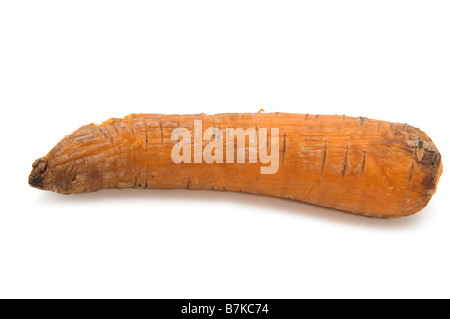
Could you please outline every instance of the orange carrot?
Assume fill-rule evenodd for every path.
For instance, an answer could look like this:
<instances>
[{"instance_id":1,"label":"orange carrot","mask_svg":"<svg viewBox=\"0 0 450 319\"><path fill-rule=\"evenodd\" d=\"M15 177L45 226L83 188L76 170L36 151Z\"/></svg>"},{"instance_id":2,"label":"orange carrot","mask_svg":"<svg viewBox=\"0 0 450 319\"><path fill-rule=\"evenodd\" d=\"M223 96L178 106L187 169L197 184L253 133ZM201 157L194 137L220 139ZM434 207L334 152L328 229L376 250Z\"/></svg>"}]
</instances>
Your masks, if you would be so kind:
<instances>
[{"instance_id":1,"label":"orange carrot","mask_svg":"<svg viewBox=\"0 0 450 319\"><path fill-rule=\"evenodd\" d=\"M442 169L441 156L433 142L425 133L409 125L375 120L359 117L277 113L190 115L134 114L121 119L111 119L99 125L92 124L84 126L62 139L47 155L35 161L29 180L30 186L66 194L90 192L111 188L205 189L246 192L287 198L364 215L389 218L410 215L425 207L435 192Z\"/></svg>"}]
</instances>

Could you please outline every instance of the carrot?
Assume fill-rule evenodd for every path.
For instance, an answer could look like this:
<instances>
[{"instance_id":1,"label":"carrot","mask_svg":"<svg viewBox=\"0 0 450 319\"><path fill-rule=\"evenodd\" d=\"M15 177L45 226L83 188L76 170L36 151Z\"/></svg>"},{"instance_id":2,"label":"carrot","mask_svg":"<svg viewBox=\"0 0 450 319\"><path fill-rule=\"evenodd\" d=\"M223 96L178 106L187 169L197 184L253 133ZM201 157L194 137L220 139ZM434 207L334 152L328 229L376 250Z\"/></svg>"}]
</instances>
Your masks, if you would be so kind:
<instances>
[{"instance_id":1,"label":"carrot","mask_svg":"<svg viewBox=\"0 0 450 319\"><path fill-rule=\"evenodd\" d=\"M99 125L91 124L82 127L60 141L47 155L35 161L28 183L35 188L66 194L91 192L111 188L191 189L237 191L287 198L369 216L390 218L413 214L425 207L435 192L442 169L441 156L431 139L420 130L409 125L369 119L361 117L277 113L209 114L188 115L133 114L121 119L111 119Z\"/></svg>"}]
</instances>

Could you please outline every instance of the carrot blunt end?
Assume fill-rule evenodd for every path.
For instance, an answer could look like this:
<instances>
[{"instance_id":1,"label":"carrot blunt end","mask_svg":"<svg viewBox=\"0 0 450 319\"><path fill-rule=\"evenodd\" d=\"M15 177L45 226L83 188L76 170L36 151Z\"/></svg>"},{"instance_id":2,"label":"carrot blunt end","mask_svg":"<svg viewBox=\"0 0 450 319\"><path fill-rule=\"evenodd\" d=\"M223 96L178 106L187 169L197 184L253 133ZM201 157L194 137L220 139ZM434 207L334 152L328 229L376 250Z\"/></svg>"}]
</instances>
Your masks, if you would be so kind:
<instances>
[{"instance_id":1,"label":"carrot blunt end","mask_svg":"<svg viewBox=\"0 0 450 319\"><path fill-rule=\"evenodd\" d=\"M47 169L47 157L43 157L38 159L34 162L32 166L33 168L29 176L29 185L35 188L42 189L44 189L44 174Z\"/></svg>"}]
</instances>

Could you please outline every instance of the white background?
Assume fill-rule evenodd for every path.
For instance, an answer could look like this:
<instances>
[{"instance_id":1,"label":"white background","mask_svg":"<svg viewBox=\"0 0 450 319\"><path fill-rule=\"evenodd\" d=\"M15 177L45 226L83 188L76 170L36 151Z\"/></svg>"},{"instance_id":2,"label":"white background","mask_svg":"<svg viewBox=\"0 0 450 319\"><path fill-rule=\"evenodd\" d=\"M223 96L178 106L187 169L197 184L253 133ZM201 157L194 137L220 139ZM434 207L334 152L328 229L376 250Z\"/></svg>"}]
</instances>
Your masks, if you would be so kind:
<instances>
[{"instance_id":1,"label":"white background","mask_svg":"<svg viewBox=\"0 0 450 319\"><path fill-rule=\"evenodd\" d=\"M33 189L26 184L33 160L46 154L63 136L85 124L134 113L202 113L274 111L319 114L343 114L407 123L425 131L440 149L445 167L449 166L448 111L450 104L450 2L443 1L86 1L3 1L0 5L0 86L1 126L0 297L81 298L374 298L450 297L450 224L448 171L443 173L436 195L420 214L395 220L372 219L277 198L212 191L148 190L103 191L86 195L65 196Z\"/></svg>"}]
</instances>

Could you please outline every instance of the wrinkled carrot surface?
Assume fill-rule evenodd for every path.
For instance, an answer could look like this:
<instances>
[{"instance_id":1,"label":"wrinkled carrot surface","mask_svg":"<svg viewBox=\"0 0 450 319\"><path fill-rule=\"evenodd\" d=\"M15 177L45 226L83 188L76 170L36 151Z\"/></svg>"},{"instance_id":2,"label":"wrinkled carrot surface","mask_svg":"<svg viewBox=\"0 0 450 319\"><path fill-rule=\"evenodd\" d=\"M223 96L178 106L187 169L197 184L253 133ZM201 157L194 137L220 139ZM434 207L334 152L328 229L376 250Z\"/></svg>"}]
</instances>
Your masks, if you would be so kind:
<instances>
[{"instance_id":1,"label":"wrinkled carrot surface","mask_svg":"<svg viewBox=\"0 0 450 319\"><path fill-rule=\"evenodd\" d=\"M191 189L237 191L287 198L369 216L390 218L413 214L425 207L435 192L442 169L441 156L431 139L422 131L409 125L348 116L275 113L211 114L186 115L133 114L121 119L111 119L99 125L91 124L84 126L62 139L46 156L36 160L29 178L30 185L37 188L66 194L90 192L111 188ZM265 164L248 162L248 155L245 163L175 163L171 157L172 148L179 142L171 137L174 129L181 127L193 131L195 120L202 120L203 133L209 126L224 130L228 128L279 128L279 167L275 174L261 174L261 169ZM207 145L210 141L203 141L202 148ZM247 139L247 154L249 143Z\"/></svg>"}]
</instances>

